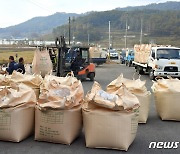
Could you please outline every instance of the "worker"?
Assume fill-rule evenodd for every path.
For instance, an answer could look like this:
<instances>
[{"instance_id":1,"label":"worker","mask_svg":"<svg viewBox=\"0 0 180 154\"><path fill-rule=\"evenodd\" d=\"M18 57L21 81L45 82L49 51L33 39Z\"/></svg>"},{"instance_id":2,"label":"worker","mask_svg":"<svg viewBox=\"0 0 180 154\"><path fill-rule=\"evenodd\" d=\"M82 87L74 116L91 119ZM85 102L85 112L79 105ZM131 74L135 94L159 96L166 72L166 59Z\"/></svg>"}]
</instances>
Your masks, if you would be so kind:
<instances>
[{"instance_id":1,"label":"worker","mask_svg":"<svg viewBox=\"0 0 180 154\"><path fill-rule=\"evenodd\" d=\"M17 69L16 65L18 64L14 61L14 57L12 56L10 56L9 59L9 64L7 70L6 68L6 73L7 71L10 75L14 72L13 71Z\"/></svg>"},{"instance_id":2,"label":"worker","mask_svg":"<svg viewBox=\"0 0 180 154\"><path fill-rule=\"evenodd\" d=\"M76 54L77 54L75 59L74 62L77 63L81 63L82 59L81 55L79 50L77 50Z\"/></svg>"},{"instance_id":3,"label":"worker","mask_svg":"<svg viewBox=\"0 0 180 154\"><path fill-rule=\"evenodd\" d=\"M24 60L21 56L19 59L19 63L17 65L17 69L16 67L17 72L19 72L23 74L25 73Z\"/></svg>"},{"instance_id":4,"label":"worker","mask_svg":"<svg viewBox=\"0 0 180 154\"><path fill-rule=\"evenodd\" d=\"M79 50L77 50L76 53L76 57L72 63L71 66L72 71L77 71L81 68L79 67L82 66L84 60L82 58L81 54Z\"/></svg>"},{"instance_id":5,"label":"worker","mask_svg":"<svg viewBox=\"0 0 180 154\"><path fill-rule=\"evenodd\" d=\"M49 53L51 61L53 65L53 71L56 71L57 62L56 53L54 49L49 49Z\"/></svg>"}]
</instances>

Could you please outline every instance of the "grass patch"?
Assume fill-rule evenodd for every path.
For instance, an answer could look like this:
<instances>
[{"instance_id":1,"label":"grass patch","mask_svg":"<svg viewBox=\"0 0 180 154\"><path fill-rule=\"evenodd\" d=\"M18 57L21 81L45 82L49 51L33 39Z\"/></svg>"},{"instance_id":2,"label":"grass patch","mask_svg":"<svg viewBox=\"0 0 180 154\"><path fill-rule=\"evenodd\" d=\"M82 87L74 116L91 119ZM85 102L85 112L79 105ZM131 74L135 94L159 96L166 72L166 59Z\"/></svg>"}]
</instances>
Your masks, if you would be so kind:
<instances>
[{"instance_id":1,"label":"grass patch","mask_svg":"<svg viewBox=\"0 0 180 154\"><path fill-rule=\"evenodd\" d=\"M17 48L16 51L8 50L1 50L0 48L0 64L7 64L9 61L9 56L14 56L15 60L15 61L19 61L17 60L21 57L25 58L24 59L25 63L32 63L32 62L34 55L34 51L36 50L24 51L17 51ZM16 55L17 53L17 57L16 59Z\"/></svg>"}]
</instances>

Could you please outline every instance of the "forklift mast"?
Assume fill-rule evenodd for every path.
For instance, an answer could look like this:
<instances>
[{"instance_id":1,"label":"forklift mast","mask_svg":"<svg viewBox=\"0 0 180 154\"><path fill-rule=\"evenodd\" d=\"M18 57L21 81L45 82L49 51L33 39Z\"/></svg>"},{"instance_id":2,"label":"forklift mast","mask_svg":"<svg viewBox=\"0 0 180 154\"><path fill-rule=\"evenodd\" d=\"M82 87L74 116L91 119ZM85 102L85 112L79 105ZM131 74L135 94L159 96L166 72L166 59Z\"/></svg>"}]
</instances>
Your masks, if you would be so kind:
<instances>
[{"instance_id":1,"label":"forklift mast","mask_svg":"<svg viewBox=\"0 0 180 154\"><path fill-rule=\"evenodd\" d=\"M61 37L57 37L55 41L55 44L58 50L58 54L57 67L57 75L58 77L62 77L64 73L63 68L63 57L65 53L66 49L66 45L64 36L59 36Z\"/></svg>"}]
</instances>

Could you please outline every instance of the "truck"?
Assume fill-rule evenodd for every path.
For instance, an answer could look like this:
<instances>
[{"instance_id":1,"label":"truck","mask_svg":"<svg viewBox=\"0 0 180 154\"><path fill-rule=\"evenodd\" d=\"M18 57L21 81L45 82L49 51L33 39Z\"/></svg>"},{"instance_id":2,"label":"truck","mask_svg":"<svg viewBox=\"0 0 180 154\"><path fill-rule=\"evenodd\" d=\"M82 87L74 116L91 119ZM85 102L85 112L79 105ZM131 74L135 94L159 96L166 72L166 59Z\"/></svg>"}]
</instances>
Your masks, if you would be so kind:
<instances>
[{"instance_id":1,"label":"truck","mask_svg":"<svg viewBox=\"0 0 180 154\"><path fill-rule=\"evenodd\" d=\"M90 58L90 62L91 62L95 64L100 65L106 63L107 57L107 51L103 50L102 48L96 47L92 46L94 47L90 47L89 50L90 56L89 54Z\"/></svg>"},{"instance_id":2,"label":"truck","mask_svg":"<svg viewBox=\"0 0 180 154\"><path fill-rule=\"evenodd\" d=\"M102 65L102 64L106 63L107 58L91 58L90 61L91 62L98 65Z\"/></svg>"},{"instance_id":3,"label":"truck","mask_svg":"<svg viewBox=\"0 0 180 154\"><path fill-rule=\"evenodd\" d=\"M168 76L180 78L180 48L176 47L173 47L169 45L157 45L147 44L143 44L141 45L135 45L134 48L135 54L134 61L132 62L135 67L137 73L138 72L140 74L148 73L151 80L155 79L157 77L166 77Z\"/></svg>"}]
</instances>

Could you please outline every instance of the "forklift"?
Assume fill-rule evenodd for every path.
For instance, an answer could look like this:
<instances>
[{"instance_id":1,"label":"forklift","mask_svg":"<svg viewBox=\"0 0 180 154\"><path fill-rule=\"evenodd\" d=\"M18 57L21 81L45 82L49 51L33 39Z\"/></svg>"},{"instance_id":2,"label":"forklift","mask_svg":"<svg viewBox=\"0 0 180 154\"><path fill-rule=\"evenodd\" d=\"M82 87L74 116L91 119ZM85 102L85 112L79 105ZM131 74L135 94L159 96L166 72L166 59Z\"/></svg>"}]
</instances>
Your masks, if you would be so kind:
<instances>
[{"instance_id":1,"label":"forklift","mask_svg":"<svg viewBox=\"0 0 180 154\"><path fill-rule=\"evenodd\" d=\"M68 48L65 42L65 38L62 36L58 37L60 38L56 38L55 43L56 48L58 49L57 68L57 76L66 76L69 72L73 71L74 74L78 79L83 80L90 79L90 81L94 81L95 75L95 66L92 62L91 64L90 61L89 46L74 45Z\"/></svg>"},{"instance_id":2,"label":"forklift","mask_svg":"<svg viewBox=\"0 0 180 154\"><path fill-rule=\"evenodd\" d=\"M57 66L57 60L56 49L54 48L49 48L47 47L48 52L49 50L49 55L52 63L53 65L53 72L56 72Z\"/></svg>"}]
</instances>

